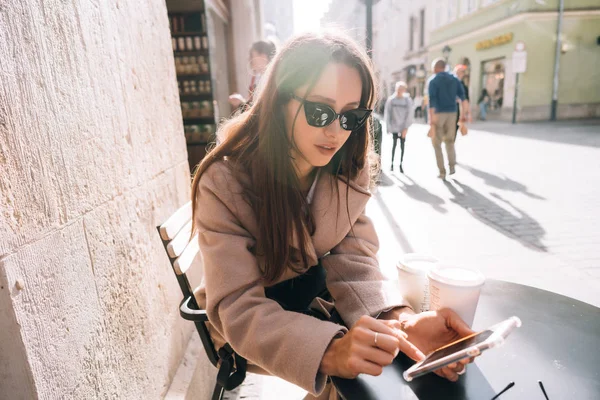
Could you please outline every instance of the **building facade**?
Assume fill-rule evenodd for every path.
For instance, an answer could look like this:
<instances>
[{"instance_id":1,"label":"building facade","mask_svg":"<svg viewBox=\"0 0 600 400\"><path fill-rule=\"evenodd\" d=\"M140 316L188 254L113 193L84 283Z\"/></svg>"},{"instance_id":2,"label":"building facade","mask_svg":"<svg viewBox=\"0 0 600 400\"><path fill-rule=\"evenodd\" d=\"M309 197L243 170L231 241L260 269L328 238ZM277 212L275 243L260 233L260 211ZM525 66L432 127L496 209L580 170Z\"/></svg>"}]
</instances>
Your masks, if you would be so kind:
<instances>
[{"instance_id":1,"label":"building facade","mask_svg":"<svg viewBox=\"0 0 600 400\"><path fill-rule=\"evenodd\" d=\"M417 0L409 2L401 0L380 0L374 8L374 28L373 58L380 82L380 98L384 98L390 95L394 90L395 82L401 80L407 83L409 92L417 104L421 103L428 68L427 61L428 54L427 49L432 22L432 14L429 6L430 0Z\"/></svg>"},{"instance_id":2,"label":"building facade","mask_svg":"<svg viewBox=\"0 0 600 400\"><path fill-rule=\"evenodd\" d=\"M24 399L173 398L167 394L181 367L190 364L189 338L197 336L193 325L179 317L178 308L182 295L155 227L190 199L190 172L178 82L177 67L169 13L178 13L179 28L184 13L205 9L201 30L209 40L198 53L210 52L214 103L222 103L234 86L236 73L245 88L249 45L261 35L259 0L235 0L236 8L221 0L127 1L107 0L96 4L83 0L75 0L66 5L52 1L41 8L36 0L6 0L0 7L0 174L0 310L0 400ZM202 354L194 379L180 379L194 395L176 392L182 398L209 398L216 378L216 370ZM194 37L200 33L184 17L187 32L179 32L178 38ZM202 271L190 269L192 286L199 284ZM197 52L178 48L186 57Z\"/></svg>"},{"instance_id":3,"label":"building facade","mask_svg":"<svg viewBox=\"0 0 600 400\"><path fill-rule=\"evenodd\" d=\"M289 39L294 34L294 23L293 0L262 0L262 6L263 36L268 39L271 39L279 45Z\"/></svg>"},{"instance_id":4,"label":"building facade","mask_svg":"<svg viewBox=\"0 0 600 400\"><path fill-rule=\"evenodd\" d=\"M492 118L507 120L511 118L515 99L516 75L513 69L513 54L518 46L526 52L526 71L519 74L517 105L517 120L542 120L550 118L554 78L559 0L431 0L433 5L433 28L428 53L428 60L446 56L451 66L461 63L468 66L468 83L472 103L476 103L484 88L489 93L491 100L489 110ZM600 71L597 66L600 62L600 5L597 0L565 0L562 29L560 37L562 42L558 59L559 68L557 117L561 119L595 117L600 116Z\"/></svg>"},{"instance_id":5,"label":"building facade","mask_svg":"<svg viewBox=\"0 0 600 400\"><path fill-rule=\"evenodd\" d=\"M363 1L355 0L332 0L328 10L321 19L321 27L325 29L334 29L339 30L347 34L353 38L359 43L365 45L366 43L366 8Z\"/></svg>"}]
</instances>

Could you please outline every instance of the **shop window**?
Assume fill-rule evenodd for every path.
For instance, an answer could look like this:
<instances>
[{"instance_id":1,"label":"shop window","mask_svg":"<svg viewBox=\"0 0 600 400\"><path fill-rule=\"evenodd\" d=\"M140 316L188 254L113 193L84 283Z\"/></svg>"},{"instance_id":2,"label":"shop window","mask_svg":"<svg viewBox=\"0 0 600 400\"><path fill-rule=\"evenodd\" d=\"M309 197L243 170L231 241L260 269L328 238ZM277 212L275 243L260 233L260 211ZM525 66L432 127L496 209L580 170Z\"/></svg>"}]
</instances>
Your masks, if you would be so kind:
<instances>
[{"instance_id":1,"label":"shop window","mask_svg":"<svg viewBox=\"0 0 600 400\"><path fill-rule=\"evenodd\" d=\"M494 111L499 110L503 107L504 91L505 65L505 58L501 58L482 62L482 82L481 86L482 92L485 88L487 94L489 97L489 111Z\"/></svg>"}]
</instances>

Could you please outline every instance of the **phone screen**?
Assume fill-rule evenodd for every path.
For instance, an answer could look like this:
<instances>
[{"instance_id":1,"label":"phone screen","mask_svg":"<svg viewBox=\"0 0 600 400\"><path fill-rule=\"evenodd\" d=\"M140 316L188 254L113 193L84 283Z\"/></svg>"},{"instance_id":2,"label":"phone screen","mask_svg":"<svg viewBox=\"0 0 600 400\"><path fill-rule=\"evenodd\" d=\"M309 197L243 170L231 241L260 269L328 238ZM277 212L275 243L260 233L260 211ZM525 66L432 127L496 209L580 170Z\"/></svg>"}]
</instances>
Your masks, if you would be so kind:
<instances>
[{"instance_id":1,"label":"phone screen","mask_svg":"<svg viewBox=\"0 0 600 400\"><path fill-rule=\"evenodd\" d=\"M495 332L491 330L484 330L486 331L479 332L456 341L436 350L428 356L426 358L421 365L421 367L427 366L430 363L468 348L472 346L483 342L491 336Z\"/></svg>"}]
</instances>

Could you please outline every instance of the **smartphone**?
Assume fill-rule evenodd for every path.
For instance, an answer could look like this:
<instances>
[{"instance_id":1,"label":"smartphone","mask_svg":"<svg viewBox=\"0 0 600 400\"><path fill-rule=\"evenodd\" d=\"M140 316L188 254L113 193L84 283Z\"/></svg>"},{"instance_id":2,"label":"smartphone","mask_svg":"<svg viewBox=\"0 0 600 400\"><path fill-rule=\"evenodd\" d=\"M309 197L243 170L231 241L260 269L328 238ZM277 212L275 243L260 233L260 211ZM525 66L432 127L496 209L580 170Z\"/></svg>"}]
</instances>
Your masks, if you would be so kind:
<instances>
[{"instance_id":1,"label":"smartphone","mask_svg":"<svg viewBox=\"0 0 600 400\"><path fill-rule=\"evenodd\" d=\"M516 328L521 327L521 321L518 317L514 316L485 330L476 333L444 346L432 352L423 360L417 363L403 373L404 379L409 382L416 378L438 369L466 358L475 357L479 355L484 351L502 345L505 341L508 335Z\"/></svg>"}]
</instances>

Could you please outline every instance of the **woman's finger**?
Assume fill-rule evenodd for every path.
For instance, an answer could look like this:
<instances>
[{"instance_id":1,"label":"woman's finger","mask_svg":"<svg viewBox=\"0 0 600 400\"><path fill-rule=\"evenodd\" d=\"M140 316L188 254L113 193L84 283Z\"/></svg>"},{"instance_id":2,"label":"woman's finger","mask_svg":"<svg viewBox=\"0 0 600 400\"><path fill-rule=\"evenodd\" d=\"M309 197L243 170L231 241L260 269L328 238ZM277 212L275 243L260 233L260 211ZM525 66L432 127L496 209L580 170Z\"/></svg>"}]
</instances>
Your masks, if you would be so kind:
<instances>
[{"instance_id":1,"label":"woman's finger","mask_svg":"<svg viewBox=\"0 0 600 400\"><path fill-rule=\"evenodd\" d=\"M404 337L399 340L399 350L401 351L410 358L415 361L420 361L425 359L425 355L414 345L405 338Z\"/></svg>"},{"instance_id":2,"label":"woman's finger","mask_svg":"<svg viewBox=\"0 0 600 400\"><path fill-rule=\"evenodd\" d=\"M466 368L465 365L459 362L455 363L453 363L448 365L447 368L456 373L460 375L465 369Z\"/></svg>"},{"instance_id":3,"label":"woman's finger","mask_svg":"<svg viewBox=\"0 0 600 400\"><path fill-rule=\"evenodd\" d=\"M459 377L457 373L451 369L447 367L441 368L442 372L446 378L447 379L453 382L457 381Z\"/></svg>"},{"instance_id":4,"label":"woman's finger","mask_svg":"<svg viewBox=\"0 0 600 400\"><path fill-rule=\"evenodd\" d=\"M444 369L442 367L441 369L435 370L434 373L439 376L445 379L449 379Z\"/></svg>"},{"instance_id":5,"label":"woman's finger","mask_svg":"<svg viewBox=\"0 0 600 400\"><path fill-rule=\"evenodd\" d=\"M395 336L379 332L376 332L365 328L361 328L356 334L358 338L363 345L368 348L374 349L378 349L383 351L394 357L398 354L399 348L398 344L398 340Z\"/></svg>"},{"instance_id":6,"label":"woman's finger","mask_svg":"<svg viewBox=\"0 0 600 400\"><path fill-rule=\"evenodd\" d=\"M361 330L360 335L361 341L368 345L379 348L395 356L397 355L399 346L399 341L398 337L400 332L394 326L389 324L389 321L379 320L369 317L362 317L357 324Z\"/></svg>"},{"instance_id":7,"label":"woman's finger","mask_svg":"<svg viewBox=\"0 0 600 400\"><path fill-rule=\"evenodd\" d=\"M380 366L385 366L390 365L393 361L394 355L387 352L378 348L364 346L357 349L356 355L367 361L371 362Z\"/></svg>"},{"instance_id":8,"label":"woman's finger","mask_svg":"<svg viewBox=\"0 0 600 400\"><path fill-rule=\"evenodd\" d=\"M358 374L363 373L374 376L379 376L382 372L383 367L372 362L360 358L356 358L352 369Z\"/></svg>"},{"instance_id":9,"label":"woman's finger","mask_svg":"<svg viewBox=\"0 0 600 400\"><path fill-rule=\"evenodd\" d=\"M367 328L373 331L390 335L394 335L394 330L387 324L385 320L379 320L369 316L363 316L358 320L357 325L362 327Z\"/></svg>"},{"instance_id":10,"label":"woman's finger","mask_svg":"<svg viewBox=\"0 0 600 400\"><path fill-rule=\"evenodd\" d=\"M448 324L450 328L451 328L455 331L462 337L468 336L475 333L454 311L447 309L445 310L446 314L445 316Z\"/></svg>"}]
</instances>

